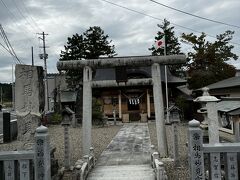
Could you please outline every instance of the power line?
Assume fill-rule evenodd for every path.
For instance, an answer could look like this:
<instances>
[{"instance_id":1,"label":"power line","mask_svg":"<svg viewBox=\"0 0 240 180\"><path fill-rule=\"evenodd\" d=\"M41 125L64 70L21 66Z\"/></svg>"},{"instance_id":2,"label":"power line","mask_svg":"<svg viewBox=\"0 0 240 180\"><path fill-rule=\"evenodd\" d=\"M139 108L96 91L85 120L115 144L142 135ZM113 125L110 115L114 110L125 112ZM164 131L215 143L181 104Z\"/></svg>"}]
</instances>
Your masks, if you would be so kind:
<instances>
[{"instance_id":1,"label":"power line","mask_svg":"<svg viewBox=\"0 0 240 180\"><path fill-rule=\"evenodd\" d=\"M15 0L13 0L13 2L16 8L19 13L23 18L23 20L24 18L27 23L28 24L29 24L31 28L35 31L38 31L38 29L33 26L28 20L25 15L24 15L20 9L20 7L18 7L17 2L16 4Z\"/></svg>"},{"instance_id":2,"label":"power line","mask_svg":"<svg viewBox=\"0 0 240 180\"><path fill-rule=\"evenodd\" d=\"M43 31L39 26L35 19L31 16L31 12L30 14L29 11L24 1L25 0L21 0L22 4L22 6L25 10L27 14L28 14L30 18L37 28L41 31Z\"/></svg>"},{"instance_id":3,"label":"power line","mask_svg":"<svg viewBox=\"0 0 240 180\"><path fill-rule=\"evenodd\" d=\"M0 44L2 47L4 49L13 56L13 55L1 42Z\"/></svg>"},{"instance_id":4,"label":"power line","mask_svg":"<svg viewBox=\"0 0 240 180\"><path fill-rule=\"evenodd\" d=\"M132 9L129 8L115 3L105 0L101 0L99 1L103 1L105 2L121 8L124 9L134 12L138 14L145 15L143 16L149 17L153 19L160 20L160 21L164 21L163 19L147 14L143 12L142 12ZM178 27L192 31L201 34L202 32L196 30L191 28L187 27L174 23L171 22L171 24L172 24ZM207 36L211 37L215 39L216 39L216 36L206 33L205 32L206 36ZM235 42L230 41L229 43L233 44L238 45L240 46L240 44Z\"/></svg>"},{"instance_id":5,"label":"power line","mask_svg":"<svg viewBox=\"0 0 240 180\"><path fill-rule=\"evenodd\" d=\"M3 0L0 0L3 5L7 10L10 15L10 17L13 23L17 26L19 26L19 24L15 22L18 22L18 20L12 11L11 11ZM25 35L25 36L29 42L30 44L30 40L33 44L34 43L33 39L30 38ZM21 28L24 32L25 31L26 34L28 34L26 30L27 29ZM35 32L30 32L29 30L27 31L31 33L31 34Z\"/></svg>"},{"instance_id":6,"label":"power line","mask_svg":"<svg viewBox=\"0 0 240 180\"><path fill-rule=\"evenodd\" d=\"M149 0L152 2L165 7L171 9L182 13L185 14L201 19L205 20L219 24L220 24L233 27L238 28L240 29L240 26L236 25L223 22L207 18L193 14L185 11L181 10L175 8L164 4L156 1L154 0Z\"/></svg>"},{"instance_id":7,"label":"power line","mask_svg":"<svg viewBox=\"0 0 240 180\"><path fill-rule=\"evenodd\" d=\"M126 9L133 12L149 17L157 20L164 21L163 19L156 17L153 16L139 11L132 9L126 7L112 2L105 0L100 0L106 2L113 5L121 8ZM200 33L202 33L202 32L186 27L173 23L172 23L173 25L186 29ZM215 39L215 36L211 36L214 37Z\"/></svg>"},{"instance_id":8,"label":"power line","mask_svg":"<svg viewBox=\"0 0 240 180\"><path fill-rule=\"evenodd\" d=\"M17 56L6 35L2 26L1 25L0 23L1 38L2 37L7 47L8 48L4 48L7 49L10 54L11 54L13 58L16 58L13 60L17 60L17 63L18 61L21 65L22 62Z\"/></svg>"}]
</instances>

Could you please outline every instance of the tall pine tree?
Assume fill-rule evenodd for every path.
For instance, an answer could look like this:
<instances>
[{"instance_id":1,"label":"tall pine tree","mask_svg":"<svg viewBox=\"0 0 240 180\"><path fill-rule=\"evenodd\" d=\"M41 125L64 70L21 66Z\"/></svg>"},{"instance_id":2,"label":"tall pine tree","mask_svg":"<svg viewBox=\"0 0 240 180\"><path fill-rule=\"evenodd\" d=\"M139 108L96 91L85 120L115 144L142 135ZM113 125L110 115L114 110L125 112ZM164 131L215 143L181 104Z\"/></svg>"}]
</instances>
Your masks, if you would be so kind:
<instances>
[{"instance_id":1,"label":"tall pine tree","mask_svg":"<svg viewBox=\"0 0 240 180\"><path fill-rule=\"evenodd\" d=\"M190 89L195 89L203 87L221 80L229 78L235 75L236 71L235 67L231 65L227 64L227 61L231 59L236 59L239 57L235 54L231 52L234 46L229 44L233 36L234 32L232 31L227 31L216 36L216 41L212 42L206 40L206 35L207 34L203 33L199 36L194 35L193 33L187 34L183 33L182 36L183 40L192 45L193 51L188 53L188 74L189 78L188 81Z\"/></svg>"},{"instance_id":2,"label":"tall pine tree","mask_svg":"<svg viewBox=\"0 0 240 180\"><path fill-rule=\"evenodd\" d=\"M170 22L165 19L161 25L159 24L157 25L161 30L157 32L157 34L155 37L155 42L163 38L165 33L166 54L169 55L179 54L181 53L181 49L180 44L178 41L178 38L175 36L174 27L170 26ZM170 65L168 66L172 74L179 76L183 76L183 65ZM154 45L148 50L152 51L152 55L164 55L164 48L160 48L156 49L156 48Z\"/></svg>"},{"instance_id":3,"label":"tall pine tree","mask_svg":"<svg viewBox=\"0 0 240 180\"><path fill-rule=\"evenodd\" d=\"M71 37L68 37L67 45L64 46L64 50L62 51L61 52L59 61L72 60L79 60L96 59L100 57L101 56L111 57L116 55L115 51L115 47L114 45L110 45L112 41L108 40L109 36L104 34L104 32L100 27L96 26L94 26L85 31L82 35L76 34ZM73 88L82 81L82 72L78 70L70 70L66 72L68 79L67 77L67 82L70 88Z\"/></svg>"}]
</instances>

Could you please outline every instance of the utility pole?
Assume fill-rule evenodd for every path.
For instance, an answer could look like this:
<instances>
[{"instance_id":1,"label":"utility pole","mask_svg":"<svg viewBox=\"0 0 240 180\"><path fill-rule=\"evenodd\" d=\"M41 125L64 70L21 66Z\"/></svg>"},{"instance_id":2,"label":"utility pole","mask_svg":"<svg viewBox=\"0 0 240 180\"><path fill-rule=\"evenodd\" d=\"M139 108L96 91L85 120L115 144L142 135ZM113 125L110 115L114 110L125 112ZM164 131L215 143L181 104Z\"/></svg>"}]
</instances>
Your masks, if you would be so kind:
<instances>
[{"instance_id":1,"label":"utility pole","mask_svg":"<svg viewBox=\"0 0 240 180\"><path fill-rule=\"evenodd\" d=\"M40 59L43 59L44 61L44 77L45 93L45 109L44 107L45 113L49 111L49 99L48 86L47 71L47 63L46 61L48 57L48 54L46 54L45 36L49 34L45 34L44 32L40 33L37 34L41 35L43 36L38 38L41 39L43 42L43 46L39 48L43 48L43 54L39 54Z\"/></svg>"},{"instance_id":2,"label":"utility pole","mask_svg":"<svg viewBox=\"0 0 240 180\"><path fill-rule=\"evenodd\" d=\"M3 105L3 94L2 85L1 88L1 105Z\"/></svg>"},{"instance_id":3,"label":"utility pole","mask_svg":"<svg viewBox=\"0 0 240 180\"><path fill-rule=\"evenodd\" d=\"M12 62L12 111L16 110L15 109L15 88L14 75L14 66Z\"/></svg>"},{"instance_id":4,"label":"utility pole","mask_svg":"<svg viewBox=\"0 0 240 180\"><path fill-rule=\"evenodd\" d=\"M32 60L32 66L34 66L34 60L33 49L33 45L31 48Z\"/></svg>"}]
</instances>

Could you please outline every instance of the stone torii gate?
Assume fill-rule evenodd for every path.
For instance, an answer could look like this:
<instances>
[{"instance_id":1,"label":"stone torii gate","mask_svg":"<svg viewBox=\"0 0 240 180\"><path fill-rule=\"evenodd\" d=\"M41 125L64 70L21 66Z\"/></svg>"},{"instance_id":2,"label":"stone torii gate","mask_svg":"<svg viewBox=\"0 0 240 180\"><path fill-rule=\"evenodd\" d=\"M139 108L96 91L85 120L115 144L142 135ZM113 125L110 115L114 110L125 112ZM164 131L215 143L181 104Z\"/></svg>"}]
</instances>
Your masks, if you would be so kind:
<instances>
[{"instance_id":1,"label":"stone torii gate","mask_svg":"<svg viewBox=\"0 0 240 180\"><path fill-rule=\"evenodd\" d=\"M79 70L83 69L83 111L82 130L83 132L82 137L83 155L89 155L89 150L92 144L91 138L92 118L92 86L99 83L92 81L92 69L97 68L110 68L122 66L130 67L151 66L152 76L152 80L151 84L153 85L154 105L155 110L156 126L158 146L158 150L160 153L161 157L167 157L168 155L166 135L165 128L164 113L163 98L161 80L160 65L173 64L178 64L185 63L186 59L185 55L170 55L166 56L134 56L124 57L104 58L96 59L80 60L58 61L57 66L58 70ZM135 83L145 83L145 80L137 79Z\"/></svg>"}]
</instances>

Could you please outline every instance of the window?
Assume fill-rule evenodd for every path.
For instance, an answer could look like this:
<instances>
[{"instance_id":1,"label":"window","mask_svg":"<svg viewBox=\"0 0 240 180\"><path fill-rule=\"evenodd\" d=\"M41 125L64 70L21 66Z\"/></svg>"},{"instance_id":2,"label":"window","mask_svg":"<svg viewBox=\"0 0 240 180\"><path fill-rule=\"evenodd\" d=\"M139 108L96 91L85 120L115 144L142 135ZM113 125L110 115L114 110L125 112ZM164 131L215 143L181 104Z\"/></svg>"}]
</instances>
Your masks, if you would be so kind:
<instances>
[{"instance_id":1,"label":"window","mask_svg":"<svg viewBox=\"0 0 240 180\"><path fill-rule=\"evenodd\" d=\"M222 126L223 128L232 129L231 123L229 119L229 117L226 113L222 113L222 115L220 115L221 119Z\"/></svg>"},{"instance_id":2,"label":"window","mask_svg":"<svg viewBox=\"0 0 240 180\"><path fill-rule=\"evenodd\" d=\"M233 122L231 120L231 116L230 116L225 112L220 112L220 122L222 127L220 128L219 129L224 132L228 133L233 134Z\"/></svg>"}]
</instances>

